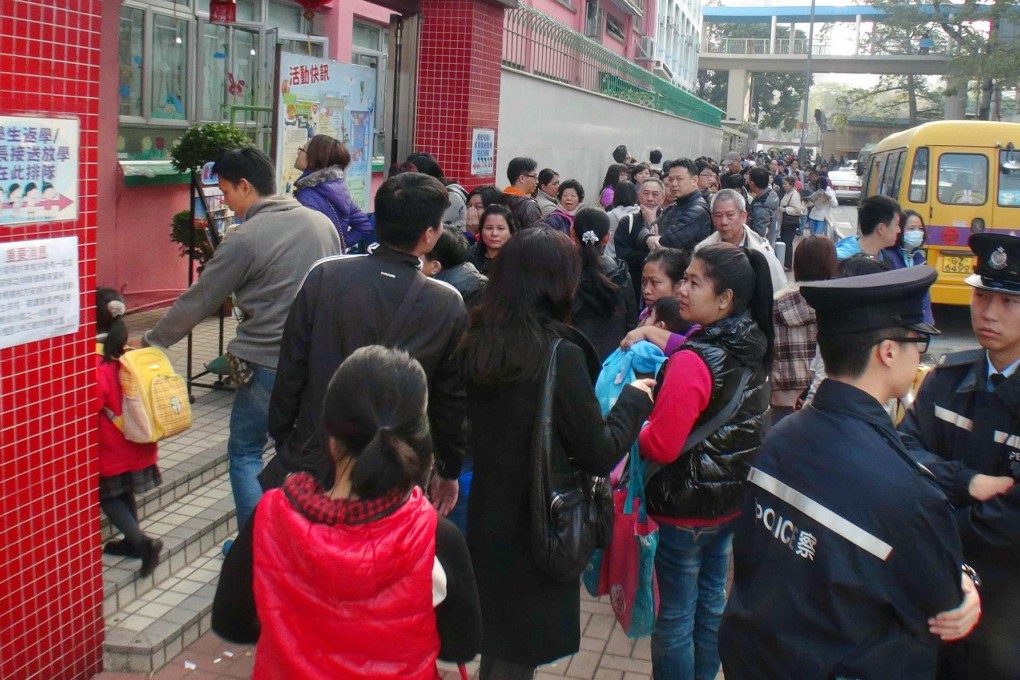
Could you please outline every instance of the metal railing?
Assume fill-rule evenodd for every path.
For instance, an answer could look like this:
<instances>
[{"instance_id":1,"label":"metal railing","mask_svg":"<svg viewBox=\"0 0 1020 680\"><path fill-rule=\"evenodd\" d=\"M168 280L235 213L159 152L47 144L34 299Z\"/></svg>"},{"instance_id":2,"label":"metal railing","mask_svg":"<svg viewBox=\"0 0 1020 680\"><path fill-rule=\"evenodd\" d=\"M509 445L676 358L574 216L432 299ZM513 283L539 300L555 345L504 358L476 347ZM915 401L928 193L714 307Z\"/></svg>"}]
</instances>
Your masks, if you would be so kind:
<instances>
[{"instance_id":1,"label":"metal railing","mask_svg":"<svg viewBox=\"0 0 1020 680\"><path fill-rule=\"evenodd\" d=\"M607 96L719 128L724 112L700 99L690 92L638 66L579 33L569 29L534 9L523 4L504 12L503 67L539 76Z\"/></svg>"},{"instance_id":2,"label":"metal railing","mask_svg":"<svg viewBox=\"0 0 1020 680\"><path fill-rule=\"evenodd\" d=\"M720 54L763 55L773 54L780 55L807 55L808 39L800 38L790 39L776 39L774 49L771 48L769 39L746 38L725 38L720 40L705 42L705 53ZM829 55L832 46L826 42L815 41L812 45L812 52L813 56Z\"/></svg>"}]
</instances>

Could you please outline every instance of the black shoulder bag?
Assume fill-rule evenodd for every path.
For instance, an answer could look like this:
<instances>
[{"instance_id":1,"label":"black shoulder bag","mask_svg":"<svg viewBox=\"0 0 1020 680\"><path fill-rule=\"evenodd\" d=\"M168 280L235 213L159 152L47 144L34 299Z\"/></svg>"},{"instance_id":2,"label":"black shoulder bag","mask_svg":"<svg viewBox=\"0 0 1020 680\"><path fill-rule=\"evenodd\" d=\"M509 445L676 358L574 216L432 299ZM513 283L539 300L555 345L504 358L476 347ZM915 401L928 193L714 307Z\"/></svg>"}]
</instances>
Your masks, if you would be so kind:
<instances>
[{"instance_id":1,"label":"black shoulder bag","mask_svg":"<svg viewBox=\"0 0 1020 680\"><path fill-rule=\"evenodd\" d=\"M557 469L568 472L553 472L553 397L556 380L556 354L561 339L552 342L538 409L531 451L532 468L530 497L531 513L531 546L536 565L547 577L560 582L577 581L596 549L607 545L612 533L613 508L610 484L607 478L595 476L576 469L565 459Z\"/></svg>"}]
</instances>

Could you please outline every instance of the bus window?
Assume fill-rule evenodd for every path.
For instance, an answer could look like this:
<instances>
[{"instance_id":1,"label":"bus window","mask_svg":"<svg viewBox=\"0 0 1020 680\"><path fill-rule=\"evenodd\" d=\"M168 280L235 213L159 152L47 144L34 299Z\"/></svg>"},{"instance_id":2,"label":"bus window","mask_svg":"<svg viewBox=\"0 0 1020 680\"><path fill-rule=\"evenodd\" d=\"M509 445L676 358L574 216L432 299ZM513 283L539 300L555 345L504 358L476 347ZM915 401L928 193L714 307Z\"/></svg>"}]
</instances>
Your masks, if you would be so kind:
<instances>
[{"instance_id":1,"label":"bus window","mask_svg":"<svg viewBox=\"0 0 1020 680\"><path fill-rule=\"evenodd\" d=\"M909 194L909 199L911 202L920 203L926 202L927 198L928 165L929 161L929 151L927 147L922 147L916 150L911 174Z\"/></svg>"},{"instance_id":2,"label":"bus window","mask_svg":"<svg viewBox=\"0 0 1020 680\"><path fill-rule=\"evenodd\" d=\"M986 156L977 154L947 153L940 155L938 163L938 198L941 203L957 205L983 205L986 201L987 193L988 163Z\"/></svg>"},{"instance_id":3,"label":"bus window","mask_svg":"<svg viewBox=\"0 0 1020 680\"><path fill-rule=\"evenodd\" d=\"M899 200L900 189L902 181L906 156L906 150L899 152L896 161L895 168L891 184L891 191L888 195L894 199Z\"/></svg>"},{"instance_id":4,"label":"bus window","mask_svg":"<svg viewBox=\"0 0 1020 680\"><path fill-rule=\"evenodd\" d=\"M886 161L889 154L874 154L871 159L871 167L868 179L868 196L870 196L878 194L882 176L885 169Z\"/></svg>"},{"instance_id":5,"label":"bus window","mask_svg":"<svg viewBox=\"0 0 1020 680\"><path fill-rule=\"evenodd\" d=\"M1008 158L1012 156L1018 156L1017 152L1004 150L999 152L999 166L1000 170L998 186L998 206L1020 206L1020 169L1012 169L1003 166L1009 161L1010 166L1016 163L1015 159Z\"/></svg>"}]
</instances>

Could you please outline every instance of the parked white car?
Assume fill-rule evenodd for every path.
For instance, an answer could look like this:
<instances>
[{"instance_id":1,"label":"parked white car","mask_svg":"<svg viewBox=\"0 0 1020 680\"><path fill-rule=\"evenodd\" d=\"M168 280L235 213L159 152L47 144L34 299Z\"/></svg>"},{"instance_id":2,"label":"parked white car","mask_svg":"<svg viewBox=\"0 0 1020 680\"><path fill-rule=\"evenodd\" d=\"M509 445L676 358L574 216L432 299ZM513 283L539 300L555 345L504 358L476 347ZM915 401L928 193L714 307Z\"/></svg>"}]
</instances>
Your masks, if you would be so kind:
<instances>
[{"instance_id":1,"label":"parked white car","mask_svg":"<svg viewBox=\"0 0 1020 680\"><path fill-rule=\"evenodd\" d=\"M828 172L828 176L837 199L843 201L848 201L859 202L861 195L861 178L857 176L855 169L841 169Z\"/></svg>"}]
</instances>

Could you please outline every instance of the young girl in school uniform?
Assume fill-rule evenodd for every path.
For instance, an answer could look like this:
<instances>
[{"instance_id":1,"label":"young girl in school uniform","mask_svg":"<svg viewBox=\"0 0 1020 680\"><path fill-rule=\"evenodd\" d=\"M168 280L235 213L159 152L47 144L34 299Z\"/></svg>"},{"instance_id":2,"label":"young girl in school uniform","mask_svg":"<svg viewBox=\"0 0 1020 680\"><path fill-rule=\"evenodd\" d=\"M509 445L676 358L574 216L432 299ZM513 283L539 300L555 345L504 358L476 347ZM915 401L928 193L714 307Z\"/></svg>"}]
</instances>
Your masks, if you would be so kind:
<instances>
[{"instance_id":1,"label":"young girl in school uniform","mask_svg":"<svg viewBox=\"0 0 1020 680\"><path fill-rule=\"evenodd\" d=\"M115 527L123 533L124 539L106 542L103 553L142 559L139 576L150 576L158 563L163 544L160 540L149 538L140 530L135 494L144 493L161 484L162 478L157 463L159 446L155 443L138 443L128 440L114 422L114 418L122 415L122 390L119 382L120 358L126 350L128 331L122 317L126 310L122 296L116 290L101 288L96 293L97 354L96 359L97 391L95 409L98 430L99 490L100 507Z\"/></svg>"}]
</instances>

